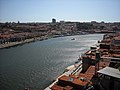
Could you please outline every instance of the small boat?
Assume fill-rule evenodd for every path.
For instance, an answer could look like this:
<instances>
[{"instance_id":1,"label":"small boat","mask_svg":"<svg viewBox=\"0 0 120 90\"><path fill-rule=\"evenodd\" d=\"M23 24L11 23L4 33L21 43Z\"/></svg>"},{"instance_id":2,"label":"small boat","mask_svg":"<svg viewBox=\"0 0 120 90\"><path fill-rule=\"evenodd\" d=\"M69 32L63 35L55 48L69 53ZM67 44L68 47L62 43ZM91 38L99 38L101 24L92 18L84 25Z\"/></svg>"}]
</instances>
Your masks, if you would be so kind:
<instances>
[{"instance_id":1,"label":"small boat","mask_svg":"<svg viewBox=\"0 0 120 90\"><path fill-rule=\"evenodd\" d=\"M73 40L75 40L75 38L70 39Z\"/></svg>"},{"instance_id":2,"label":"small boat","mask_svg":"<svg viewBox=\"0 0 120 90\"><path fill-rule=\"evenodd\" d=\"M31 90L27 87L25 88L23 89L25 90Z\"/></svg>"}]
</instances>

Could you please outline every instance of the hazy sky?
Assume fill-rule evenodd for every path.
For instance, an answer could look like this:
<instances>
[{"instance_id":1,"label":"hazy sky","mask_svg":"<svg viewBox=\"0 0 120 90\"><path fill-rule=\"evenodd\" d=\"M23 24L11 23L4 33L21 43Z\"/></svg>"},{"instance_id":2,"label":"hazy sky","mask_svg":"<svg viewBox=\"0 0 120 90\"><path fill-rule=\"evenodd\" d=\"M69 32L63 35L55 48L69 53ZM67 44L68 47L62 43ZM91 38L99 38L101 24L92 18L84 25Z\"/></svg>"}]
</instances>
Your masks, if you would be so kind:
<instances>
[{"instance_id":1,"label":"hazy sky","mask_svg":"<svg viewBox=\"0 0 120 90\"><path fill-rule=\"evenodd\" d=\"M120 0L0 0L0 22L13 21L18 22L16 21L25 22L51 22L52 17L57 19L57 21L63 20L68 21L81 21L79 22L86 21L92 21L92 20L109 22L120 21Z\"/></svg>"}]
</instances>

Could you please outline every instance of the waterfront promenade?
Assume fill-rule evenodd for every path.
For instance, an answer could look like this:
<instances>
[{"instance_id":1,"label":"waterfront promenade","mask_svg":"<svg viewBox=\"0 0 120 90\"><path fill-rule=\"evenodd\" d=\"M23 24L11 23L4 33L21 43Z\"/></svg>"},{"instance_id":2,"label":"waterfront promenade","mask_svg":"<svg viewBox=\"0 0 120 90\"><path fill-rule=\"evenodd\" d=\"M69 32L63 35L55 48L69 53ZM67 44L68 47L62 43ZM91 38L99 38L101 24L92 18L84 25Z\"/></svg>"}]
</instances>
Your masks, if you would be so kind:
<instances>
[{"instance_id":1,"label":"waterfront promenade","mask_svg":"<svg viewBox=\"0 0 120 90\"><path fill-rule=\"evenodd\" d=\"M32 42L39 41L47 39L47 37L45 36L41 37L37 37L23 40L18 42L19 41L6 43L4 44L0 44L0 49L8 48L13 47L20 45L21 45Z\"/></svg>"}]
</instances>

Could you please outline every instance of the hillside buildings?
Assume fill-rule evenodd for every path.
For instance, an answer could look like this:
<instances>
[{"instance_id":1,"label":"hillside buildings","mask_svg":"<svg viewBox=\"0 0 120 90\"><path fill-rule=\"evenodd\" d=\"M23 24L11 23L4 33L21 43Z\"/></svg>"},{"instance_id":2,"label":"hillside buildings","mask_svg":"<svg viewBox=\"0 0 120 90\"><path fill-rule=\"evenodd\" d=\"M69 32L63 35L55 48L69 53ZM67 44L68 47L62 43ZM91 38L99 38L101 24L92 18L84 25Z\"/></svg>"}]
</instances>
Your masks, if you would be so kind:
<instances>
[{"instance_id":1,"label":"hillside buildings","mask_svg":"<svg viewBox=\"0 0 120 90\"><path fill-rule=\"evenodd\" d=\"M12 22L14 23L9 22L8 24L8 22L4 23L0 23L0 44L7 44L11 42L16 42L17 40L17 42L28 39L40 37L40 38L45 37L49 38L54 37L64 36L71 35L77 35L89 33L119 33L120 29L120 22L113 23L109 23L101 22L100 23L95 21L89 22L68 22L64 21L56 22L56 19L53 18L52 21L52 23L20 23L20 21L17 22L19 23Z\"/></svg>"}]
</instances>

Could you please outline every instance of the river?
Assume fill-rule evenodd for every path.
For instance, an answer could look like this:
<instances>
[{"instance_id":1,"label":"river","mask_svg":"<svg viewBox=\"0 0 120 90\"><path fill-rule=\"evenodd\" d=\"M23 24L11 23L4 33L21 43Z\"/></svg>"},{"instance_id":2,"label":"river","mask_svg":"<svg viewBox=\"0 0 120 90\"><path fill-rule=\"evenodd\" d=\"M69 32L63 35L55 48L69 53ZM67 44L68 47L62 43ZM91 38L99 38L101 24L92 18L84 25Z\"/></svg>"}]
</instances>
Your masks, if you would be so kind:
<instances>
[{"instance_id":1,"label":"river","mask_svg":"<svg viewBox=\"0 0 120 90\"><path fill-rule=\"evenodd\" d=\"M12 47L8 49L1 49L0 52L0 90L24 90L24 87L30 87L30 90L42 90L45 88L55 79L62 73L67 66L74 64L77 60L79 55L80 55L86 51L89 50L90 46L91 46L97 43L98 40L102 40L103 36L103 34L90 34L88 35L82 35L70 36L54 38L42 41L39 41L23 45L22 46ZM70 40L73 38L75 38L75 40Z\"/></svg>"}]
</instances>

